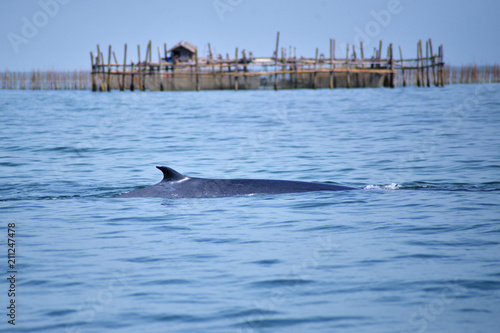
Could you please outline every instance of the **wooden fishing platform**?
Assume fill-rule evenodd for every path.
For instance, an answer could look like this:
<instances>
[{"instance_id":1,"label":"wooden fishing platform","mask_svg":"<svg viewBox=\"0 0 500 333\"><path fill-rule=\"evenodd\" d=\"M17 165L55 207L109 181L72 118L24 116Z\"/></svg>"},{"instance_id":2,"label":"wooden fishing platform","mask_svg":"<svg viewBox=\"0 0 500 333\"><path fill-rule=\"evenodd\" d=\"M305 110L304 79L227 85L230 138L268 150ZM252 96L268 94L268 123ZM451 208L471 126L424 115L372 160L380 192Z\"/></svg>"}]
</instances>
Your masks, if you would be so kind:
<instances>
[{"instance_id":1,"label":"wooden fishing platform","mask_svg":"<svg viewBox=\"0 0 500 333\"><path fill-rule=\"evenodd\" d=\"M443 86L443 46L438 47L438 53L434 55L430 38L426 43L426 53L424 58L421 40L417 45L417 58L404 60L399 46L399 59L394 58L393 44L389 44L385 57L382 57L382 42L375 48L372 58L365 58L362 41L359 46L359 57L354 45L346 47L345 58L336 58L335 40L330 39L330 50L328 58L316 48L315 58L296 57L296 48L279 48L279 33L278 31L275 51L272 57L254 57L252 53L235 50L234 58L213 53L208 43L208 56L199 58L197 47L184 41L177 44L169 50L166 44L158 48L158 60L153 62L153 52L151 40L148 44L145 57L141 58L140 46L137 47L138 61L127 62L127 44L125 44L123 64L119 64L110 44L106 63L98 44L96 54L90 52L92 69L91 73L92 91L130 90L173 91L228 90L271 89L277 90L284 89L355 88L394 87L396 83L396 74L399 70L403 86L416 79L418 86Z\"/></svg>"}]
</instances>

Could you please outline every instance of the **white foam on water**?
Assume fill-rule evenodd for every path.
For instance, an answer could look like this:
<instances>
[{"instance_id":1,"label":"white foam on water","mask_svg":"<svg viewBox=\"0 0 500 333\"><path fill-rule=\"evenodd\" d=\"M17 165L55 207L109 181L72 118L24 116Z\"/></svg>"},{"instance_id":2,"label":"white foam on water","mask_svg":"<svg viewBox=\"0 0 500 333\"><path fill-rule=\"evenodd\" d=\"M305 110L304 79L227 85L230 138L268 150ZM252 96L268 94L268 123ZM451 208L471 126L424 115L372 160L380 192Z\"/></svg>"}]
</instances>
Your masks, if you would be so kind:
<instances>
[{"instance_id":1,"label":"white foam on water","mask_svg":"<svg viewBox=\"0 0 500 333\"><path fill-rule=\"evenodd\" d=\"M394 183L390 183L392 184L386 185L385 184L384 189L387 190L395 190L401 188L401 185Z\"/></svg>"},{"instance_id":2,"label":"white foam on water","mask_svg":"<svg viewBox=\"0 0 500 333\"><path fill-rule=\"evenodd\" d=\"M396 190L402 187L401 186L401 185L394 183L390 183L392 184L382 186L376 185L368 185L363 188L365 190L371 190L375 189L384 190Z\"/></svg>"},{"instance_id":3,"label":"white foam on water","mask_svg":"<svg viewBox=\"0 0 500 333\"><path fill-rule=\"evenodd\" d=\"M380 189L380 186L374 185L368 185L363 188L365 190Z\"/></svg>"}]
</instances>

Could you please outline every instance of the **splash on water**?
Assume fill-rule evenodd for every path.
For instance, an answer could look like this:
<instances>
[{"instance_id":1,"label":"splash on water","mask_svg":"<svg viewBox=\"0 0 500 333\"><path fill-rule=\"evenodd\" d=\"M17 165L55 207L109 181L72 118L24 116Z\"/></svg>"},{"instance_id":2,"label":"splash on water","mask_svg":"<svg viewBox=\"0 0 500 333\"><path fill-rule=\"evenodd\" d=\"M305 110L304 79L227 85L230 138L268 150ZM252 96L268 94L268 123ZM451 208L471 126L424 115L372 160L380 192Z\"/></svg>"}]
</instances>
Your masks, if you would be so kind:
<instances>
[{"instance_id":1,"label":"splash on water","mask_svg":"<svg viewBox=\"0 0 500 333\"><path fill-rule=\"evenodd\" d=\"M393 183L386 185L382 186L376 185L368 185L363 188L365 190L371 190L375 189L386 190L396 190L402 187L401 186L401 185L394 183Z\"/></svg>"}]
</instances>

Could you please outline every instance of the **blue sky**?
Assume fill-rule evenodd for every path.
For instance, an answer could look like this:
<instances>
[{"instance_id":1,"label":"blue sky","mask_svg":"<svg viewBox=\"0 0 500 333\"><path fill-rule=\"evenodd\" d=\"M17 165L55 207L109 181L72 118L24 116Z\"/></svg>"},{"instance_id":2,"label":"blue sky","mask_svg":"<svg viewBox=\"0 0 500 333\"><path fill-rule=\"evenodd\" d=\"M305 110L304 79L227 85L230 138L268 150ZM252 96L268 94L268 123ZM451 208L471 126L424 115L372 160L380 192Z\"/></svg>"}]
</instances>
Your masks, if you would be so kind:
<instances>
[{"instance_id":1,"label":"blue sky","mask_svg":"<svg viewBox=\"0 0 500 333\"><path fill-rule=\"evenodd\" d=\"M95 51L97 43L105 51L110 43L121 63L124 43L128 43L128 58L137 59L137 45L140 43L143 57L148 40L152 41L157 59L157 47L166 42L169 47L183 39L198 46L200 56L206 51L208 42L220 53L234 55L236 47L250 51L256 56L271 56L275 46L276 32L280 30L280 46L296 46L298 56L314 57L316 47L328 57L330 37L336 39L337 57L345 57L345 46L363 40L365 47L365 56L371 56L380 39L386 47L391 41L396 47L401 45L404 57L415 57L417 40L432 38L435 49L440 44L444 44L445 62L455 65L471 63L486 64L500 63L500 44L497 37L500 30L500 0L471 1L463 0L372 0L344 1L310 0L182 0L170 1L52 0L39 0L9 1L0 1L0 69L29 70L35 68L69 70L90 68L90 51Z\"/></svg>"}]
</instances>

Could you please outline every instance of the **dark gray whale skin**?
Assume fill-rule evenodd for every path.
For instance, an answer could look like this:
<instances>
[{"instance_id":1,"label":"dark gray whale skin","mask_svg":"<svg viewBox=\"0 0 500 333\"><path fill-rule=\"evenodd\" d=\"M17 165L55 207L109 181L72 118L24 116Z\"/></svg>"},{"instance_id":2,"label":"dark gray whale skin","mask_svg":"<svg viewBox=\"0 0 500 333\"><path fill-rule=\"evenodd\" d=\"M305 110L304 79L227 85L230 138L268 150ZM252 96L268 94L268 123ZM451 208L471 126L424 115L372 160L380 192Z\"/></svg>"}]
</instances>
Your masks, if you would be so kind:
<instances>
[{"instance_id":1,"label":"dark gray whale skin","mask_svg":"<svg viewBox=\"0 0 500 333\"><path fill-rule=\"evenodd\" d=\"M162 181L154 185L115 196L117 198L153 197L172 198L192 198L215 197L243 196L248 195L263 194L298 193L303 192L352 190L355 188L328 184L297 181L252 179L215 179L195 178L187 177L168 167L164 166L157 166L163 173L164 177Z\"/></svg>"}]
</instances>

